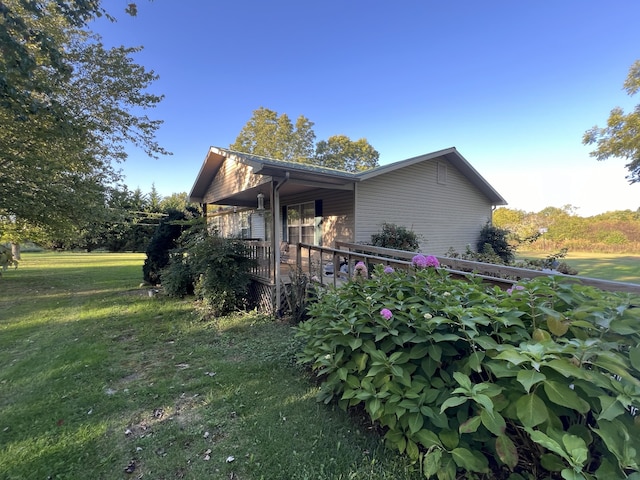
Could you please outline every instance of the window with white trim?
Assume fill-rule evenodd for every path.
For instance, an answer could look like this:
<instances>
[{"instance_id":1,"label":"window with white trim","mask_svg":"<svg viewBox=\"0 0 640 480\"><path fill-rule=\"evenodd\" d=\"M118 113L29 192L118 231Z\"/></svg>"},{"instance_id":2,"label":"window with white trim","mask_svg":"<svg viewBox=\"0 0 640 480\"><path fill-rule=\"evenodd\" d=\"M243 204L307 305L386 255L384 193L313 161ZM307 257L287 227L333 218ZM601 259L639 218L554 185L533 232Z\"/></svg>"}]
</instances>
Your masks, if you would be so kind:
<instances>
[{"instance_id":1,"label":"window with white trim","mask_svg":"<svg viewBox=\"0 0 640 480\"><path fill-rule=\"evenodd\" d=\"M315 244L315 201L305 203L287 206L287 216L286 220L287 230L287 241L291 244L295 244L299 242L310 244Z\"/></svg>"}]
</instances>

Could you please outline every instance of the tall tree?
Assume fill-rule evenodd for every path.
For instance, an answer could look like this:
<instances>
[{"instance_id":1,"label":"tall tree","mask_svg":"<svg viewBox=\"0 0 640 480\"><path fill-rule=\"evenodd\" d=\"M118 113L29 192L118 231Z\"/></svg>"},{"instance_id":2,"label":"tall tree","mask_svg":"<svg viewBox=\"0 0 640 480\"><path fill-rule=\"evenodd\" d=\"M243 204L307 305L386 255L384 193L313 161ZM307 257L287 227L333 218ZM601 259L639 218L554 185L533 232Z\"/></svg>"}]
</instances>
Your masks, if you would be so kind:
<instances>
[{"instance_id":1,"label":"tall tree","mask_svg":"<svg viewBox=\"0 0 640 480\"><path fill-rule=\"evenodd\" d=\"M252 117L242 129L235 142L229 147L233 150L283 160L300 162L308 160L313 151L315 136L312 128L314 124L302 115L297 119L295 127L286 114L278 115L276 111L261 107L254 111Z\"/></svg>"},{"instance_id":2,"label":"tall tree","mask_svg":"<svg viewBox=\"0 0 640 480\"><path fill-rule=\"evenodd\" d=\"M605 129L595 126L586 132L583 137L583 144L588 145L596 144L596 149L589 154L599 160L603 160L613 157L621 158L627 161L626 167L630 173L626 177L630 183L640 182L640 104L638 104L632 112L626 114L622 108L616 107L611 110ZM640 91L640 59L631 66L623 88L631 97Z\"/></svg>"},{"instance_id":3,"label":"tall tree","mask_svg":"<svg viewBox=\"0 0 640 480\"><path fill-rule=\"evenodd\" d=\"M378 166L379 154L364 138L353 142L346 135L335 135L314 145L316 136L312 128L314 124L303 116L299 116L294 127L288 116L265 108L261 107L254 111L251 119L247 122L230 148L237 151L283 160L315 165L355 172L369 169Z\"/></svg>"},{"instance_id":4,"label":"tall tree","mask_svg":"<svg viewBox=\"0 0 640 480\"><path fill-rule=\"evenodd\" d=\"M35 2L24 0L5 0L0 3L0 175L0 215L31 223L56 236L91 219L93 206L104 204L106 188L120 177L113 164L126 159L125 145L131 143L140 147L153 156L167 153L155 142L155 133L161 122L133 112L154 107L163 97L146 93L146 89L158 77L132 61L131 55L140 49L120 47L106 50L97 36L91 34L86 27L89 20L106 13L100 6L100 0L46 0Z\"/></svg>"},{"instance_id":5,"label":"tall tree","mask_svg":"<svg viewBox=\"0 0 640 480\"><path fill-rule=\"evenodd\" d=\"M364 137L354 142L344 135L331 136L327 141L320 141L316 146L316 152L314 160L315 164L320 166L344 170L352 172L357 172L367 170L378 166L379 154L368 142Z\"/></svg>"}]
</instances>

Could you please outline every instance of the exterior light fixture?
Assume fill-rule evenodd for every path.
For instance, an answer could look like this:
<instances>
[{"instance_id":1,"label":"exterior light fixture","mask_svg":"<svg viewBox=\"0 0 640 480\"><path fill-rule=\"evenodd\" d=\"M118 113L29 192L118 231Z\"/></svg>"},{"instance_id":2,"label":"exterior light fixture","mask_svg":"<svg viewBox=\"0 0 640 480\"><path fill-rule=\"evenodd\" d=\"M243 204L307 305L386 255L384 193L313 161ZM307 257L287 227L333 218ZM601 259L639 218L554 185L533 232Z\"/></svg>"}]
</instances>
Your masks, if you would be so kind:
<instances>
[{"instance_id":1,"label":"exterior light fixture","mask_svg":"<svg viewBox=\"0 0 640 480\"><path fill-rule=\"evenodd\" d=\"M264 209L264 195L263 193L259 193L257 196L257 210L259 211L263 211Z\"/></svg>"}]
</instances>

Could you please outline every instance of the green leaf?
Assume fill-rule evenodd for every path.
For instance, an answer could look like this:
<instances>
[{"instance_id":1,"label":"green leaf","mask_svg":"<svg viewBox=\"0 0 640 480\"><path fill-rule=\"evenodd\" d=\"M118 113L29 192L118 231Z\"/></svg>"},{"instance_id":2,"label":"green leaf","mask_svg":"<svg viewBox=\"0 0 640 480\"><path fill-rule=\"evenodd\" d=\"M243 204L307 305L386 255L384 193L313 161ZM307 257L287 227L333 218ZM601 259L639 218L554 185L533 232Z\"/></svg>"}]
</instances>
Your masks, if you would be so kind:
<instances>
[{"instance_id":1,"label":"green leaf","mask_svg":"<svg viewBox=\"0 0 640 480\"><path fill-rule=\"evenodd\" d=\"M584 379L586 374L584 370L565 359L554 359L545 363L545 366L551 368L557 372L561 374L567 378L577 378Z\"/></svg>"},{"instance_id":2,"label":"green leaf","mask_svg":"<svg viewBox=\"0 0 640 480\"><path fill-rule=\"evenodd\" d=\"M428 355L429 347L429 345L425 344L417 344L412 347L409 352L409 358L412 359L421 359Z\"/></svg>"},{"instance_id":3,"label":"green leaf","mask_svg":"<svg viewBox=\"0 0 640 480\"><path fill-rule=\"evenodd\" d=\"M437 474L438 480L456 480L456 473L457 471L456 464L451 454L445 453L442 457L441 467Z\"/></svg>"},{"instance_id":4,"label":"green leaf","mask_svg":"<svg viewBox=\"0 0 640 480\"><path fill-rule=\"evenodd\" d=\"M460 434L467 433L471 433L476 432L482 421L480 416L475 416L468 419L460 425L458 430Z\"/></svg>"},{"instance_id":5,"label":"green leaf","mask_svg":"<svg viewBox=\"0 0 640 480\"><path fill-rule=\"evenodd\" d=\"M428 347L428 351L429 357L435 361L435 362L439 362L441 361L442 349L439 345L435 344L430 344Z\"/></svg>"},{"instance_id":6,"label":"green leaf","mask_svg":"<svg viewBox=\"0 0 640 480\"><path fill-rule=\"evenodd\" d=\"M519 353L514 349L509 349L504 351L493 358L498 359L505 360L515 365L518 365L524 362L528 362L529 358L526 356Z\"/></svg>"},{"instance_id":7,"label":"green leaf","mask_svg":"<svg viewBox=\"0 0 640 480\"><path fill-rule=\"evenodd\" d=\"M562 383L550 380L545 380L543 384L544 390L550 401L558 405L559 405L574 409L581 413L587 413L590 409L589 403L581 399L573 389Z\"/></svg>"},{"instance_id":8,"label":"green leaf","mask_svg":"<svg viewBox=\"0 0 640 480\"><path fill-rule=\"evenodd\" d=\"M409 439L407 441L406 448L406 452L410 460L414 461L418 459L420 454L419 450L417 446L414 442Z\"/></svg>"},{"instance_id":9,"label":"green leaf","mask_svg":"<svg viewBox=\"0 0 640 480\"><path fill-rule=\"evenodd\" d=\"M633 367L636 371L640 372L640 346L637 346L633 348L630 348L629 352L629 356L630 362Z\"/></svg>"},{"instance_id":10,"label":"green leaf","mask_svg":"<svg viewBox=\"0 0 640 480\"><path fill-rule=\"evenodd\" d=\"M585 477L581 474L571 469L562 469L561 474L562 478L566 480L585 480Z\"/></svg>"},{"instance_id":11,"label":"green leaf","mask_svg":"<svg viewBox=\"0 0 640 480\"><path fill-rule=\"evenodd\" d=\"M368 411L373 418L377 418L380 416L382 408L382 404L380 400L380 399L374 397L365 403Z\"/></svg>"},{"instance_id":12,"label":"green leaf","mask_svg":"<svg viewBox=\"0 0 640 480\"><path fill-rule=\"evenodd\" d=\"M560 444L542 432L538 430L532 430L531 428L525 427L525 429L530 436L531 440L565 459L565 460L570 461L570 459Z\"/></svg>"},{"instance_id":13,"label":"green leaf","mask_svg":"<svg viewBox=\"0 0 640 480\"><path fill-rule=\"evenodd\" d=\"M506 465L512 470L517 465L518 461L518 455L516 446L513 442L508 436L504 435L499 435L496 439L496 452L501 461Z\"/></svg>"},{"instance_id":14,"label":"green leaf","mask_svg":"<svg viewBox=\"0 0 640 480\"><path fill-rule=\"evenodd\" d=\"M361 346L363 342L361 338L357 337L351 337L348 342L349 346L352 350L356 350Z\"/></svg>"},{"instance_id":15,"label":"green leaf","mask_svg":"<svg viewBox=\"0 0 640 480\"><path fill-rule=\"evenodd\" d=\"M478 373L482 371L481 365L483 360L485 356L485 353L481 351L476 351L469 356L469 367L474 371Z\"/></svg>"},{"instance_id":16,"label":"green leaf","mask_svg":"<svg viewBox=\"0 0 640 480\"><path fill-rule=\"evenodd\" d=\"M489 396L482 394L474 394L471 398L476 402L481 405L487 410L491 412L493 411L493 406L494 408L493 402Z\"/></svg>"},{"instance_id":17,"label":"green leaf","mask_svg":"<svg viewBox=\"0 0 640 480\"><path fill-rule=\"evenodd\" d=\"M521 370L517 375L517 379L524 387L526 392L530 394L531 387L536 384L546 379L545 375L535 370Z\"/></svg>"},{"instance_id":18,"label":"green leaf","mask_svg":"<svg viewBox=\"0 0 640 480\"><path fill-rule=\"evenodd\" d=\"M554 472L559 472L565 468L566 468L566 464L563 459L556 455L552 453L545 453L540 456L540 463L546 470Z\"/></svg>"},{"instance_id":19,"label":"green leaf","mask_svg":"<svg viewBox=\"0 0 640 480\"><path fill-rule=\"evenodd\" d=\"M441 406L440 410L441 414L443 412L448 408L458 406L466 402L469 399L466 397L449 397L449 398L445 400Z\"/></svg>"},{"instance_id":20,"label":"green leaf","mask_svg":"<svg viewBox=\"0 0 640 480\"><path fill-rule=\"evenodd\" d=\"M609 421L613 420L617 417L626 413L626 411L620 402L614 397L604 395L598 397L600 401L602 409L600 413L597 418L598 421L603 419Z\"/></svg>"},{"instance_id":21,"label":"green leaf","mask_svg":"<svg viewBox=\"0 0 640 480\"><path fill-rule=\"evenodd\" d=\"M470 379L468 376L461 372L454 372L453 375L454 378L459 385L466 390L471 390L472 384Z\"/></svg>"},{"instance_id":22,"label":"green leaf","mask_svg":"<svg viewBox=\"0 0 640 480\"><path fill-rule=\"evenodd\" d=\"M437 446L442 447L442 444L439 438L435 433L427 429L423 429L418 432L413 435L413 436L424 448L428 449L432 447Z\"/></svg>"},{"instance_id":23,"label":"green leaf","mask_svg":"<svg viewBox=\"0 0 640 480\"><path fill-rule=\"evenodd\" d=\"M424 474L426 478L430 478L437 473L441 466L442 458L442 451L439 449L433 449L424 456L423 465Z\"/></svg>"},{"instance_id":24,"label":"green leaf","mask_svg":"<svg viewBox=\"0 0 640 480\"><path fill-rule=\"evenodd\" d=\"M358 372L362 372L365 368L367 365L367 360L369 360L369 355L366 355L368 354L362 352L358 352L353 354L353 360L355 363L358 370Z\"/></svg>"},{"instance_id":25,"label":"green leaf","mask_svg":"<svg viewBox=\"0 0 640 480\"><path fill-rule=\"evenodd\" d=\"M505 378L512 377L516 376L520 369L515 366L511 363L500 361L490 361L485 363L485 365L491 372L495 377L500 378Z\"/></svg>"},{"instance_id":26,"label":"green leaf","mask_svg":"<svg viewBox=\"0 0 640 480\"><path fill-rule=\"evenodd\" d=\"M408 413L408 419L409 423L408 424L410 432L414 434L422 429L424 418L421 413Z\"/></svg>"},{"instance_id":27,"label":"green leaf","mask_svg":"<svg viewBox=\"0 0 640 480\"><path fill-rule=\"evenodd\" d=\"M484 409L481 410L480 417L483 425L492 433L497 436L504 435L506 427L506 423L504 419L501 414L495 411L491 412Z\"/></svg>"},{"instance_id":28,"label":"green leaf","mask_svg":"<svg viewBox=\"0 0 640 480\"><path fill-rule=\"evenodd\" d=\"M538 396L533 393L524 395L516 401L516 415L525 427L531 428L544 422L548 419L548 413L546 405Z\"/></svg>"},{"instance_id":29,"label":"green leaf","mask_svg":"<svg viewBox=\"0 0 640 480\"><path fill-rule=\"evenodd\" d=\"M588 450L586 444L583 439L575 435L568 434L564 434L562 438L563 444L571 459L571 463L574 468L579 467L583 467L588 458Z\"/></svg>"},{"instance_id":30,"label":"green leaf","mask_svg":"<svg viewBox=\"0 0 640 480\"><path fill-rule=\"evenodd\" d=\"M454 461L459 467L468 471L483 473L488 472L488 460L482 453L473 451L463 448L456 448L450 452Z\"/></svg>"},{"instance_id":31,"label":"green leaf","mask_svg":"<svg viewBox=\"0 0 640 480\"><path fill-rule=\"evenodd\" d=\"M439 437L443 445L448 449L452 449L457 447L459 443L459 435L457 431L453 430L444 429L439 433Z\"/></svg>"}]
</instances>

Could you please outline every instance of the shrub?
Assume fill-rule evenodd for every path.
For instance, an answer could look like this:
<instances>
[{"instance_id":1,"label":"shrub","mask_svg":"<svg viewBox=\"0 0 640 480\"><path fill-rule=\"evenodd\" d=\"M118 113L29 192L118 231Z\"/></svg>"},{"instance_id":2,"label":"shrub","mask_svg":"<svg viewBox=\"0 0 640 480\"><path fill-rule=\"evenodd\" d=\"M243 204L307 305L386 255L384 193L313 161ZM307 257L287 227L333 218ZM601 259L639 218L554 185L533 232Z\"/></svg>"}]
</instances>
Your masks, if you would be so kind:
<instances>
[{"instance_id":1,"label":"shrub","mask_svg":"<svg viewBox=\"0 0 640 480\"><path fill-rule=\"evenodd\" d=\"M419 236L414 232L406 227L388 223L382 223L380 232L371 236L371 241L372 245L381 247L409 251L418 251L420 247L419 242Z\"/></svg>"},{"instance_id":2,"label":"shrub","mask_svg":"<svg viewBox=\"0 0 640 480\"><path fill-rule=\"evenodd\" d=\"M478 279L469 281L452 279L439 269L428 268L386 273L378 266L373 278L325 293L308 309L311 319L298 325L298 336L307 342L299 361L310 364L322 381L318 398L326 403L336 400L343 409L359 406L384 429L386 442L420 463L426 478L455 479L460 471L472 472L466 478L532 479L539 478L590 479L638 478L640 459L640 422L636 416L640 403L640 309L633 308L631 296L607 293L574 282L560 283L559 277L540 277L506 290L482 285Z\"/></svg>"},{"instance_id":3,"label":"shrub","mask_svg":"<svg viewBox=\"0 0 640 480\"><path fill-rule=\"evenodd\" d=\"M169 262L170 251L176 248L178 239L186 227L185 224L187 217L184 212L174 210L169 212L167 216L161 220L152 237L146 250L147 257L144 262L143 267L143 279L153 285L161 284L161 271L166 267Z\"/></svg>"},{"instance_id":4,"label":"shrub","mask_svg":"<svg viewBox=\"0 0 640 480\"><path fill-rule=\"evenodd\" d=\"M181 240L181 247L176 249L171 253L169 265L163 271L163 285L168 294L174 296L183 296L193 292L201 300L208 311L215 315L222 315L246 306L247 294L250 278L250 269L255 263L249 256L249 250L244 241L237 239L220 237L217 233L208 233L204 224L199 224L185 233Z\"/></svg>"},{"instance_id":5,"label":"shrub","mask_svg":"<svg viewBox=\"0 0 640 480\"><path fill-rule=\"evenodd\" d=\"M507 240L508 231L494 226L488 222L481 230L477 244L477 252L489 252L487 245L492 249L490 250L500 257L507 264L514 260L515 255L512 248Z\"/></svg>"}]
</instances>

